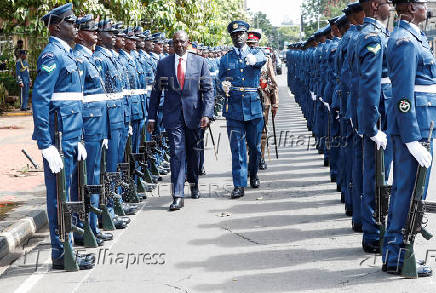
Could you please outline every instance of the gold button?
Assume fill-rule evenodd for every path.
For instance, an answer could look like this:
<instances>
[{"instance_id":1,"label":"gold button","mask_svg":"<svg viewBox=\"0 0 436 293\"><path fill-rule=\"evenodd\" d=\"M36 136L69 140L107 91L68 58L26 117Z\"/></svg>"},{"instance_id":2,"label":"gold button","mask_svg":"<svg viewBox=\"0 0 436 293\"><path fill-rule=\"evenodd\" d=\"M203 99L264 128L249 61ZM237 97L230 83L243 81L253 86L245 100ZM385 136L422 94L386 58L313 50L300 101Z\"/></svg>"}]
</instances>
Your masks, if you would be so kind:
<instances>
[{"instance_id":1,"label":"gold button","mask_svg":"<svg viewBox=\"0 0 436 293\"><path fill-rule=\"evenodd\" d=\"M72 112L73 113L74 113L73 109Z\"/></svg>"},{"instance_id":2,"label":"gold button","mask_svg":"<svg viewBox=\"0 0 436 293\"><path fill-rule=\"evenodd\" d=\"M427 103L428 106L432 106L432 103L430 102Z\"/></svg>"},{"instance_id":3,"label":"gold button","mask_svg":"<svg viewBox=\"0 0 436 293\"><path fill-rule=\"evenodd\" d=\"M91 117L95 116L91 113L90 116Z\"/></svg>"},{"instance_id":4,"label":"gold button","mask_svg":"<svg viewBox=\"0 0 436 293\"><path fill-rule=\"evenodd\" d=\"M240 69L241 72L243 72L243 69Z\"/></svg>"},{"instance_id":5,"label":"gold button","mask_svg":"<svg viewBox=\"0 0 436 293\"><path fill-rule=\"evenodd\" d=\"M241 96L244 97L244 95Z\"/></svg>"},{"instance_id":6,"label":"gold button","mask_svg":"<svg viewBox=\"0 0 436 293\"><path fill-rule=\"evenodd\" d=\"M242 78L243 82L245 79L246 78Z\"/></svg>"}]
</instances>

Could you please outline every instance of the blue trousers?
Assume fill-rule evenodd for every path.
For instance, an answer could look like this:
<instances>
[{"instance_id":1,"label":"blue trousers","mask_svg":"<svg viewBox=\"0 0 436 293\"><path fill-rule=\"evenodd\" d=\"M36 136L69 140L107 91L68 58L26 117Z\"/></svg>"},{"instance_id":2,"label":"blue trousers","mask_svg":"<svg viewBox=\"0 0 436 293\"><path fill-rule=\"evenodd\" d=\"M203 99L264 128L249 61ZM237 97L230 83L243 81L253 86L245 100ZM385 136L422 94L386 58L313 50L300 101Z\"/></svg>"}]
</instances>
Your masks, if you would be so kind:
<instances>
[{"instance_id":1,"label":"blue trousers","mask_svg":"<svg viewBox=\"0 0 436 293\"><path fill-rule=\"evenodd\" d=\"M28 104L29 94L30 84L28 83L24 83L24 87L22 88L21 89L21 109L24 110L27 108Z\"/></svg>"},{"instance_id":2,"label":"blue trousers","mask_svg":"<svg viewBox=\"0 0 436 293\"><path fill-rule=\"evenodd\" d=\"M172 193L173 197L184 197L184 189L185 177L190 184L198 184L199 164L199 160L201 148L201 129L191 129L182 123L179 126L173 129L168 129L168 136L170 151L170 163L171 173Z\"/></svg>"},{"instance_id":3,"label":"blue trousers","mask_svg":"<svg viewBox=\"0 0 436 293\"><path fill-rule=\"evenodd\" d=\"M259 163L261 156L261 137L263 125L263 118L258 118L248 121L240 121L231 119L227 119L227 132L230 144L232 155L232 169L233 185L236 187L247 187L247 175L249 171L251 178L254 178L257 174ZM248 168L247 167L246 143L248 146L250 155L249 159Z\"/></svg>"},{"instance_id":4,"label":"blue trousers","mask_svg":"<svg viewBox=\"0 0 436 293\"><path fill-rule=\"evenodd\" d=\"M339 158L340 146L341 143L339 133L340 135L340 126L338 120L334 116L337 114L333 112L329 115L330 133L330 147L329 155L330 167L330 174L333 175L337 175L338 171L338 162Z\"/></svg>"},{"instance_id":5,"label":"blue trousers","mask_svg":"<svg viewBox=\"0 0 436 293\"><path fill-rule=\"evenodd\" d=\"M380 232L379 228L376 224L374 216L375 200L375 185L376 151L376 144L368 136L364 135L363 140L364 161L363 162L363 184L362 207L362 214L363 242L366 243L371 242L378 241L380 236Z\"/></svg>"},{"instance_id":6,"label":"blue trousers","mask_svg":"<svg viewBox=\"0 0 436 293\"><path fill-rule=\"evenodd\" d=\"M143 120L142 119L140 120L133 120L131 121L131 125L133 130L132 141L132 152L134 153L138 153L139 151L140 140L141 132L141 124Z\"/></svg>"},{"instance_id":7,"label":"blue trousers","mask_svg":"<svg viewBox=\"0 0 436 293\"><path fill-rule=\"evenodd\" d=\"M392 135L393 149L393 183L388 216L388 223L386 232L384 236L384 240L382 252L383 260L389 267L395 267L402 268L404 257L404 246L402 230L406 223L412 195L416 178L416 173L418 166L416 159L411 155L406 146L398 135ZM428 170L427 179L427 183L424 189L425 194L428 188L428 181L430 174L430 170ZM434 148L432 143L431 149Z\"/></svg>"},{"instance_id":8,"label":"blue trousers","mask_svg":"<svg viewBox=\"0 0 436 293\"><path fill-rule=\"evenodd\" d=\"M353 136L353 155L352 178L352 195L353 215L352 220L354 224L362 224L361 210L362 202L362 192L363 185L362 187L363 175L363 141L361 137L356 133Z\"/></svg>"},{"instance_id":9,"label":"blue trousers","mask_svg":"<svg viewBox=\"0 0 436 293\"><path fill-rule=\"evenodd\" d=\"M90 185L100 185L100 173L101 155L102 151L101 146L101 141L94 141L86 142L85 140L85 146L87 153L86 165L87 171L87 183ZM100 233L97 223L97 215L91 211L89 216L90 226L94 234ZM99 201L100 199L99 194L92 194L90 200L91 205L94 207L99 208Z\"/></svg>"},{"instance_id":10,"label":"blue trousers","mask_svg":"<svg viewBox=\"0 0 436 293\"><path fill-rule=\"evenodd\" d=\"M47 209L49 224L50 239L52 248L52 252L51 253L52 259L56 259L62 256L64 251L62 242L60 241L59 237L56 233L58 223L57 208L56 174L53 174L50 169L47 160L43 159L44 171L44 178L46 187L47 203ZM77 166L77 140L70 140L68 141L63 141L62 146L65 162L64 168L66 176L66 185L67 201L71 198L77 198L78 187ZM70 241L73 235L70 234Z\"/></svg>"}]
</instances>

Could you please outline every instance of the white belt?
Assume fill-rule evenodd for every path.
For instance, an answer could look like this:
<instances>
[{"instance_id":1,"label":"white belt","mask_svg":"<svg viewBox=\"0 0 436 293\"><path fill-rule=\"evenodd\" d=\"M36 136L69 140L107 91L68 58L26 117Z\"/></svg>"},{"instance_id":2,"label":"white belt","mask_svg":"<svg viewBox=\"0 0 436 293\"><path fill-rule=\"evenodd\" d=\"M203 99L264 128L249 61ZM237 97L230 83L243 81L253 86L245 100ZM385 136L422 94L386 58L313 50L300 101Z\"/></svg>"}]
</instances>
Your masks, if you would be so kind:
<instances>
[{"instance_id":1,"label":"white belt","mask_svg":"<svg viewBox=\"0 0 436 293\"><path fill-rule=\"evenodd\" d=\"M124 96L130 96L131 94L131 90L123 90L122 93Z\"/></svg>"},{"instance_id":2,"label":"white belt","mask_svg":"<svg viewBox=\"0 0 436 293\"><path fill-rule=\"evenodd\" d=\"M146 91L152 91L152 85L147 85L146 87Z\"/></svg>"},{"instance_id":3,"label":"white belt","mask_svg":"<svg viewBox=\"0 0 436 293\"><path fill-rule=\"evenodd\" d=\"M112 93L108 94L109 101L110 100L115 100L122 99L123 97L123 92L118 92L120 93Z\"/></svg>"},{"instance_id":4,"label":"white belt","mask_svg":"<svg viewBox=\"0 0 436 293\"><path fill-rule=\"evenodd\" d=\"M436 93L436 84L432 84L434 85L415 85L415 92L430 93Z\"/></svg>"},{"instance_id":5,"label":"white belt","mask_svg":"<svg viewBox=\"0 0 436 293\"><path fill-rule=\"evenodd\" d=\"M145 94L145 90L143 89L131 89L130 91L131 93L129 94L134 95L141 95Z\"/></svg>"},{"instance_id":6,"label":"white belt","mask_svg":"<svg viewBox=\"0 0 436 293\"><path fill-rule=\"evenodd\" d=\"M210 72L210 76L214 76L212 77L217 76L218 72Z\"/></svg>"},{"instance_id":7,"label":"white belt","mask_svg":"<svg viewBox=\"0 0 436 293\"><path fill-rule=\"evenodd\" d=\"M381 78L381 84L391 84L391 82L390 78Z\"/></svg>"},{"instance_id":8,"label":"white belt","mask_svg":"<svg viewBox=\"0 0 436 293\"><path fill-rule=\"evenodd\" d=\"M61 93L53 93L52 98L51 96L51 101L82 101L83 99L83 93L81 92L63 92Z\"/></svg>"},{"instance_id":9,"label":"white belt","mask_svg":"<svg viewBox=\"0 0 436 293\"><path fill-rule=\"evenodd\" d=\"M104 101L109 100L109 94L96 94L94 95L87 95L83 96L83 101L86 103L93 102Z\"/></svg>"}]
</instances>

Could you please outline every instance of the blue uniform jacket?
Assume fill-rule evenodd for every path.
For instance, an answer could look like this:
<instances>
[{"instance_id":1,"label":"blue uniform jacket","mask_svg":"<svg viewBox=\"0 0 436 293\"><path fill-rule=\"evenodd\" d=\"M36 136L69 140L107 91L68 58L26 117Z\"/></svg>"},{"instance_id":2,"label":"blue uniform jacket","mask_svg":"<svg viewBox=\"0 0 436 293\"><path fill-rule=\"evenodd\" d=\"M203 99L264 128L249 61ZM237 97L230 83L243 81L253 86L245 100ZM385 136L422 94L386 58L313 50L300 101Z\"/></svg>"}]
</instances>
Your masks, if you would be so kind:
<instances>
[{"instance_id":1,"label":"blue uniform jacket","mask_svg":"<svg viewBox=\"0 0 436 293\"><path fill-rule=\"evenodd\" d=\"M85 141L99 141L108 137L107 113L106 106L106 102L104 84L93 58L90 52L85 49L82 45L77 44L73 50L74 54L78 60L81 59L84 70L82 76L83 91L84 99L82 115L84 126L84 137ZM99 97L103 97L100 101Z\"/></svg>"},{"instance_id":2,"label":"blue uniform jacket","mask_svg":"<svg viewBox=\"0 0 436 293\"><path fill-rule=\"evenodd\" d=\"M54 37L50 37L49 42L42 52L37 61L37 75L34 86L32 97L34 128L32 139L37 141L38 149L44 149L54 144L54 112L58 111L59 129L63 135L63 140L81 140L83 124L82 115L82 100L78 98L82 95L82 86L79 71L79 67L71 50L67 51L65 47ZM55 97L64 97L58 99ZM71 99L62 99L66 97Z\"/></svg>"},{"instance_id":3,"label":"blue uniform jacket","mask_svg":"<svg viewBox=\"0 0 436 293\"><path fill-rule=\"evenodd\" d=\"M357 109L359 125L359 133L367 135L369 137L375 136L378 130L377 123L381 116L380 104L383 104L381 81L382 77L384 56L387 44L388 37L386 28L375 19L366 17L356 47L356 52L358 56L358 71L360 76L358 109Z\"/></svg>"},{"instance_id":4,"label":"blue uniform jacket","mask_svg":"<svg viewBox=\"0 0 436 293\"><path fill-rule=\"evenodd\" d=\"M17 83L21 83L21 82L25 84L29 84L30 82L29 65L27 60L22 61L20 58L16 63L16 75Z\"/></svg>"},{"instance_id":5,"label":"blue uniform jacket","mask_svg":"<svg viewBox=\"0 0 436 293\"><path fill-rule=\"evenodd\" d=\"M436 64L426 37L423 33L417 31L406 22L401 20L395 29L388 41L387 54L387 59L389 75L392 82L392 102L389 107L388 112L388 132L393 135L400 135L401 139L404 143L426 139L428 135L431 121L436 121L436 94L419 92L415 91L415 85L432 85L436 84ZM436 132L433 132L434 139Z\"/></svg>"},{"instance_id":6,"label":"blue uniform jacket","mask_svg":"<svg viewBox=\"0 0 436 293\"><path fill-rule=\"evenodd\" d=\"M260 81L261 67L266 63L267 59L260 49L251 49L246 46L240 57L234 49L230 51L225 55L221 57L219 71L219 80L221 81L227 80L231 82L233 89L231 89L229 95L225 101L223 112L224 117L240 121L247 121L262 117L262 107L260 97L257 91ZM252 66L247 65L244 58L249 54L256 56L256 63ZM249 91L245 91L244 88L257 89Z\"/></svg>"}]
</instances>

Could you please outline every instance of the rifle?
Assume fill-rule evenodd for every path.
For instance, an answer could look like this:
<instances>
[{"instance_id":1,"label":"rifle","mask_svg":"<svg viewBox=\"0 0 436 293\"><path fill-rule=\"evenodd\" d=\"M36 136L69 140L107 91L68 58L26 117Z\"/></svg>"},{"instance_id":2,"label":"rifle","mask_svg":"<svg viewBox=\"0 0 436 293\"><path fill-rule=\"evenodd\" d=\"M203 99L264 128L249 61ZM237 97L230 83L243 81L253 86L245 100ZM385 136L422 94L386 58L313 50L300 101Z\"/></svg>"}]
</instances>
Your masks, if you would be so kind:
<instances>
[{"instance_id":1,"label":"rifle","mask_svg":"<svg viewBox=\"0 0 436 293\"><path fill-rule=\"evenodd\" d=\"M35 169L39 169L39 167L33 160L30 156L25 150L25 149L20 150L22 151L22 152L30 162L33 166Z\"/></svg>"},{"instance_id":2,"label":"rifle","mask_svg":"<svg viewBox=\"0 0 436 293\"><path fill-rule=\"evenodd\" d=\"M376 190L375 195L375 206L374 215L377 226L380 228L380 248L382 248L384 236L386 228L386 219L388 212L390 193L391 195L392 186L386 184L385 175L384 152L383 147L377 150L377 146L375 146L376 156L376 179L375 186Z\"/></svg>"},{"instance_id":3,"label":"rifle","mask_svg":"<svg viewBox=\"0 0 436 293\"><path fill-rule=\"evenodd\" d=\"M408 215L405 227L403 229L403 233L405 248L404 260L401 272L401 275L406 278L418 278L415 255L413 246L417 234L420 233L427 240L431 239L434 236L425 229L426 221L423 221L426 204L422 199L426 183L428 168L418 165L415 184L410 203ZM432 120L430 127L429 136L427 141L422 144L429 152L430 150L434 123ZM427 203L427 210L431 210L431 204Z\"/></svg>"},{"instance_id":4,"label":"rifle","mask_svg":"<svg viewBox=\"0 0 436 293\"><path fill-rule=\"evenodd\" d=\"M84 209L83 208L83 202L69 202L68 199L66 189L66 178L65 167L56 174L57 207L57 226L55 233L59 236L59 240L63 243L64 253L64 267L66 271L78 271L79 269L77 262L73 253L73 249L71 244L70 233L73 232L84 232L73 224L72 219L73 214L79 214L83 218ZM65 166L65 161L62 149L62 133L58 127L58 114L55 110L54 117L54 127L55 135L54 133L55 146L58 150L63 164Z\"/></svg>"},{"instance_id":5,"label":"rifle","mask_svg":"<svg viewBox=\"0 0 436 293\"><path fill-rule=\"evenodd\" d=\"M99 215L101 216L102 220L102 225L104 230L112 231L115 230L115 227L107 207L107 197L109 196L107 193L106 185L107 175L106 159L107 151L105 147L102 147L101 159L100 164L100 184L101 188L100 197L99 207L101 212Z\"/></svg>"},{"instance_id":6,"label":"rifle","mask_svg":"<svg viewBox=\"0 0 436 293\"><path fill-rule=\"evenodd\" d=\"M87 179L86 164L85 160L77 161L78 167L78 200L84 203L84 211L85 209L83 224L83 228L84 232L83 235L83 239L84 247L90 248L94 248L98 246L96 240L95 236L91 230L89 220L89 213L92 207L97 214L101 214L101 211L91 206L90 199L91 195L88 191L87 184ZM97 193L101 193L98 190Z\"/></svg>"},{"instance_id":7,"label":"rifle","mask_svg":"<svg viewBox=\"0 0 436 293\"><path fill-rule=\"evenodd\" d=\"M140 199L137 194L137 186L135 182L135 176L137 175L142 177L144 175L136 170L136 157L132 156L132 135L129 134L126 146L124 155L125 163L118 164L118 171L122 173L122 178L125 183L128 184L128 188L122 188L123 190L122 196L124 201L135 203L139 203Z\"/></svg>"}]
</instances>

